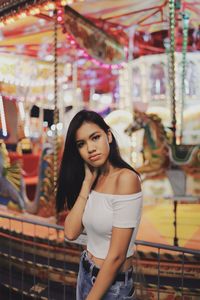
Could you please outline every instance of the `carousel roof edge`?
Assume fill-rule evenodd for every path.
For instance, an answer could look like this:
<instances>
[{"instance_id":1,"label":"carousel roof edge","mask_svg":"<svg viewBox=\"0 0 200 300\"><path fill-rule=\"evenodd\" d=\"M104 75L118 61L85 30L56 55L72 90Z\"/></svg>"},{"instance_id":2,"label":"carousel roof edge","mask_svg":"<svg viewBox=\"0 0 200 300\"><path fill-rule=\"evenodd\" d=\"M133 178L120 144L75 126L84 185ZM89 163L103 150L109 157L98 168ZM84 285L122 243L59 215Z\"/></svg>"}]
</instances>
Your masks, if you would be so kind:
<instances>
[{"instance_id":1,"label":"carousel roof edge","mask_svg":"<svg viewBox=\"0 0 200 300\"><path fill-rule=\"evenodd\" d=\"M25 9L29 7L30 6L40 4L47 2L47 0L0 0L0 17L3 17L9 14L15 13L20 11L21 9Z\"/></svg>"}]
</instances>

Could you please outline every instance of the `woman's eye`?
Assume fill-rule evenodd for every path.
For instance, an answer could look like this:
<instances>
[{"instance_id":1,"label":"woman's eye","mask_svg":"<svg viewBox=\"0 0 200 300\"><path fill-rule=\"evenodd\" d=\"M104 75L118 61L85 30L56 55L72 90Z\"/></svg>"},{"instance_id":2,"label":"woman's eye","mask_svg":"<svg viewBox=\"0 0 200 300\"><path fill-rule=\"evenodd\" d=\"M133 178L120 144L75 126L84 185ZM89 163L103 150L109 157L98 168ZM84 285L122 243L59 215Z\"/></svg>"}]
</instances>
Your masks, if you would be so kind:
<instances>
[{"instance_id":1,"label":"woman's eye","mask_svg":"<svg viewBox=\"0 0 200 300\"><path fill-rule=\"evenodd\" d=\"M95 141L99 139L100 137L100 135L97 135L93 137L94 142Z\"/></svg>"},{"instance_id":2,"label":"woman's eye","mask_svg":"<svg viewBox=\"0 0 200 300\"><path fill-rule=\"evenodd\" d=\"M84 143L80 142L82 143L77 143L77 146L79 149L83 147Z\"/></svg>"}]
</instances>

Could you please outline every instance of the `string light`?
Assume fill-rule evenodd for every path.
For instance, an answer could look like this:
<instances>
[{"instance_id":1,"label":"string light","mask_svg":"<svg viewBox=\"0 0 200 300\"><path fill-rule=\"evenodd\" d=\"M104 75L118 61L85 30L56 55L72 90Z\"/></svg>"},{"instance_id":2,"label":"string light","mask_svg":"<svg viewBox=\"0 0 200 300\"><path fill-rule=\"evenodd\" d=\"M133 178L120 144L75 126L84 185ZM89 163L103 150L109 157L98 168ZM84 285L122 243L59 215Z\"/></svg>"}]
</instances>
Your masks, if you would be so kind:
<instances>
[{"instance_id":1,"label":"string light","mask_svg":"<svg viewBox=\"0 0 200 300\"><path fill-rule=\"evenodd\" d=\"M40 13L40 9L37 7L34 8L29 10L29 14L34 15L36 15Z\"/></svg>"},{"instance_id":2,"label":"string light","mask_svg":"<svg viewBox=\"0 0 200 300\"><path fill-rule=\"evenodd\" d=\"M8 15L2 19L0 19L0 28L5 26L5 24L11 24L18 20L18 19L22 19L27 17L30 15L36 15L40 13L41 9L50 10L55 10L57 4L52 1L44 1L40 0L42 1L38 1L36 6L32 5L27 5L26 9L22 10L24 9L19 8L12 11L12 16ZM123 66L124 62L122 62L118 64L107 64L94 58L88 54L86 53L83 55L94 64L98 66L99 67L107 69L121 69ZM63 13L62 9L58 9L58 13L57 20L59 23L63 23ZM74 39L71 36L69 40L70 44L75 45L78 50L80 50L80 49L84 51L85 50L81 49ZM60 4L63 6L67 4L71 4L75 1L69 0L62 0ZM40 4L40 6L37 5ZM8 12L11 13L11 11Z\"/></svg>"},{"instance_id":3,"label":"string light","mask_svg":"<svg viewBox=\"0 0 200 300\"><path fill-rule=\"evenodd\" d=\"M54 10L55 8L55 3L51 2L48 2L42 7L46 10Z\"/></svg>"},{"instance_id":4,"label":"string light","mask_svg":"<svg viewBox=\"0 0 200 300\"><path fill-rule=\"evenodd\" d=\"M17 18L22 19L27 17L27 13L25 12L21 12L20 14L16 15L16 20Z\"/></svg>"},{"instance_id":5,"label":"string light","mask_svg":"<svg viewBox=\"0 0 200 300\"><path fill-rule=\"evenodd\" d=\"M6 21L6 24L10 24L15 23L15 19L13 17L9 17Z\"/></svg>"},{"instance_id":6,"label":"string light","mask_svg":"<svg viewBox=\"0 0 200 300\"><path fill-rule=\"evenodd\" d=\"M62 0L61 3L62 6L64 6L68 4L74 3L72 2L74 1L69 1L72 3L68 3L70 2L67 0Z\"/></svg>"},{"instance_id":7,"label":"string light","mask_svg":"<svg viewBox=\"0 0 200 300\"><path fill-rule=\"evenodd\" d=\"M49 10L53 10L56 8L56 4L52 1L48 1L40 0L41 1L37 1L37 5L34 5L27 3L25 8L19 7L12 9L6 11L3 18L0 19L0 27L4 27L4 23L7 24L11 24L20 19L26 18L29 15L36 15L40 13L41 9ZM40 6L38 5L39 3L40 5Z\"/></svg>"}]
</instances>

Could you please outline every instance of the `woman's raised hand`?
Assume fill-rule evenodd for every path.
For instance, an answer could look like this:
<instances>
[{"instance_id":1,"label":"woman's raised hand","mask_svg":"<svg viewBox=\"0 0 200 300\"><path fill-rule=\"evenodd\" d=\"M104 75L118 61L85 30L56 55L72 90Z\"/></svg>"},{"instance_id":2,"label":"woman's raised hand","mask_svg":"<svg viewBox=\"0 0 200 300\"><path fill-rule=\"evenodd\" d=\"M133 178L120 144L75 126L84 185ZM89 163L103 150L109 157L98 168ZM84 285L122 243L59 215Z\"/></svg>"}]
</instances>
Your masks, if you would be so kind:
<instances>
[{"instance_id":1,"label":"woman's raised hand","mask_svg":"<svg viewBox=\"0 0 200 300\"><path fill-rule=\"evenodd\" d=\"M97 177L98 170L96 169L98 168L94 168L85 163L85 175L84 182L86 182L90 187L91 188L94 182Z\"/></svg>"}]
</instances>

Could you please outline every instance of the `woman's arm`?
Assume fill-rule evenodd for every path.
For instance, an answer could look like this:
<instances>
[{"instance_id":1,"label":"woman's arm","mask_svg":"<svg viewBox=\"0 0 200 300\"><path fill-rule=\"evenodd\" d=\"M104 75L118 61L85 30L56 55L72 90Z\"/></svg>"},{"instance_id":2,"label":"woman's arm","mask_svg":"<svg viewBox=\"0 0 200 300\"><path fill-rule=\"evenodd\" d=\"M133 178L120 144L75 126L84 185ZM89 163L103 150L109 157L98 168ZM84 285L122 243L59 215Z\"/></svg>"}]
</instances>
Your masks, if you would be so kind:
<instances>
[{"instance_id":1,"label":"woman's arm","mask_svg":"<svg viewBox=\"0 0 200 300\"><path fill-rule=\"evenodd\" d=\"M87 165L85 165L85 178L82 184L82 185L78 198L77 198L73 207L68 214L65 220L64 226L64 230L65 236L68 240L76 240L83 230L82 219L83 214L90 190L94 181L96 178L97 174L97 170L93 170L93 172L89 169Z\"/></svg>"},{"instance_id":2,"label":"woman's arm","mask_svg":"<svg viewBox=\"0 0 200 300\"><path fill-rule=\"evenodd\" d=\"M99 272L95 282L86 300L100 300L112 284L112 283L121 267L126 259L126 256L130 241L133 233L134 227L130 228L120 228L116 226L113 226L111 240L109 249L107 257L106 257L102 266ZM116 194L134 194L140 192L141 190L140 180L139 180L138 176L131 171L126 170L120 174L117 184L117 189ZM120 213L124 213L121 210Z\"/></svg>"},{"instance_id":3,"label":"woman's arm","mask_svg":"<svg viewBox=\"0 0 200 300\"><path fill-rule=\"evenodd\" d=\"M108 254L99 272L95 282L86 300L100 300L112 284L120 268L126 259L126 255L130 240L133 232L133 228L121 228L113 227L112 234L111 242Z\"/></svg>"},{"instance_id":4,"label":"woman's arm","mask_svg":"<svg viewBox=\"0 0 200 300\"><path fill-rule=\"evenodd\" d=\"M65 220L64 226L64 230L65 236L68 240L75 240L80 235L83 230L82 219L83 214L87 200L90 190L90 185L86 182L84 180L78 197L73 207L68 214Z\"/></svg>"}]
</instances>

